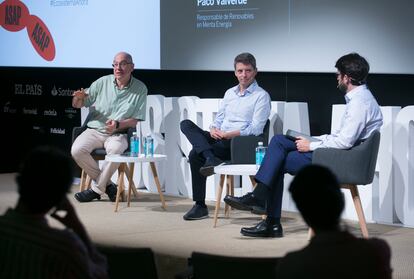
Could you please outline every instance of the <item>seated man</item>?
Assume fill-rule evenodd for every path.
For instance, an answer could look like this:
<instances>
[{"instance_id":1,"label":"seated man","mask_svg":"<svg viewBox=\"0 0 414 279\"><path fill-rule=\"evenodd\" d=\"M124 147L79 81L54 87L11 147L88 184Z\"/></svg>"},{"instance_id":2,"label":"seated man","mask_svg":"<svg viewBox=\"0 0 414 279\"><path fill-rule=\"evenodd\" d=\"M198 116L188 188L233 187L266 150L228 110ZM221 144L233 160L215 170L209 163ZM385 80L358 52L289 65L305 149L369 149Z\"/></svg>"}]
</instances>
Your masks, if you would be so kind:
<instances>
[{"instance_id":1,"label":"seated man","mask_svg":"<svg viewBox=\"0 0 414 279\"><path fill-rule=\"evenodd\" d=\"M72 159L64 154L60 150L50 147L38 147L30 153L23 163L20 171L16 178L19 196L15 209L8 209L4 215L0 217L0 278L9 278L108 278L106 258L99 254L91 242L84 227L66 196L73 180L73 164ZM48 215L58 221L66 228L62 229L54 228L49 225L46 216Z\"/></svg>"},{"instance_id":2,"label":"seated man","mask_svg":"<svg viewBox=\"0 0 414 279\"><path fill-rule=\"evenodd\" d=\"M259 135L263 133L263 129L270 114L271 106L271 100L269 94L259 86L255 79L257 72L256 61L253 55L249 53L244 53L237 55L234 61L235 75L239 81L238 85L227 90L222 101L214 123L210 127L210 131L205 131L200 128L190 120L183 120L180 125L182 131L193 146L193 148L189 155L190 164L192 179L193 199L196 204L183 216L184 220L196 220L208 217L208 210L205 204L206 180L206 176L212 175L214 167L222 163L222 160L230 160L230 144L231 138L241 135Z\"/></svg>"},{"instance_id":3,"label":"seated man","mask_svg":"<svg viewBox=\"0 0 414 279\"><path fill-rule=\"evenodd\" d=\"M336 178L327 168L315 165L310 165L301 169L292 181L289 190L296 205L305 222L315 233L309 244L301 250L289 253L279 261L277 269L277 278L362 278L391 278L392 272L390 265L391 250L387 243L379 239L365 239L357 238L347 231L340 228L340 217L344 207L344 198Z\"/></svg>"},{"instance_id":4,"label":"seated man","mask_svg":"<svg viewBox=\"0 0 414 279\"><path fill-rule=\"evenodd\" d=\"M236 209L249 210L266 200L267 218L255 226L241 229L241 234L252 237L283 237L283 230L280 223L283 189L283 179L285 173L295 174L303 167L311 163L313 150L320 148L329 148L348 149L369 137L373 131L379 130L382 125L382 114L377 102L366 85L366 81L369 70L369 64L364 58L354 52L342 57L336 62L338 89L345 94L346 106L339 128L331 134L314 137L320 140L313 143L300 136L295 142L282 135L277 135L272 138L262 164L255 177L258 184L254 191L242 197L225 196L224 201Z\"/></svg>"},{"instance_id":5,"label":"seated man","mask_svg":"<svg viewBox=\"0 0 414 279\"><path fill-rule=\"evenodd\" d=\"M115 201L117 189L110 179L118 167L119 163L109 163L105 162L101 171L98 164L91 155L92 150L99 148L105 148L107 154L122 154L128 147L127 135L123 132L131 127L136 127L138 120L145 120L147 91L145 84L132 76L134 65L131 55L124 52L119 52L115 57L113 61L113 75L108 75L100 78L91 84L90 88L86 90L82 89L74 92L73 95L72 105L76 108L95 106L91 119L87 124L87 128L82 134L77 137L72 146L71 152L74 159L77 163L93 180L92 188L75 194L75 198L80 202L89 202L95 199L99 199L103 193L107 194L111 201Z\"/></svg>"}]
</instances>

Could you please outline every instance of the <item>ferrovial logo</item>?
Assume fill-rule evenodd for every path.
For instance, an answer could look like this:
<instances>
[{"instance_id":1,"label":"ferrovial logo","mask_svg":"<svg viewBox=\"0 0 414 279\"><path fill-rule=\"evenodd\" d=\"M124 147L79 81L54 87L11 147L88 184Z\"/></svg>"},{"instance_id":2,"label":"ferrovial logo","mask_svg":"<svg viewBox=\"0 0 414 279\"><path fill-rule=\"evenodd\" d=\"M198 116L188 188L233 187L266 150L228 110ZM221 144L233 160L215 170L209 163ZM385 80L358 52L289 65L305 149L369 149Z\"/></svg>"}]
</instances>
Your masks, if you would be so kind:
<instances>
[{"instance_id":1,"label":"ferrovial logo","mask_svg":"<svg viewBox=\"0 0 414 279\"><path fill-rule=\"evenodd\" d=\"M38 108L29 108L29 109L24 107L22 110L23 114L36 115L38 114L37 109Z\"/></svg>"},{"instance_id":2,"label":"ferrovial logo","mask_svg":"<svg viewBox=\"0 0 414 279\"><path fill-rule=\"evenodd\" d=\"M41 84L15 84L15 95L28 95L41 96L43 91L42 86Z\"/></svg>"},{"instance_id":3,"label":"ferrovial logo","mask_svg":"<svg viewBox=\"0 0 414 279\"><path fill-rule=\"evenodd\" d=\"M50 133L53 134L60 134L64 135L65 133L65 129L61 128L50 128Z\"/></svg>"},{"instance_id":4,"label":"ferrovial logo","mask_svg":"<svg viewBox=\"0 0 414 279\"><path fill-rule=\"evenodd\" d=\"M67 118L71 119L74 118L77 113L77 110L73 108L66 108L65 110L65 114Z\"/></svg>"},{"instance_id":5,"label":"ferrovial logo","mask_svg":"<svg viewBox=\"0 0 414 279\"><path fill-rule=\"evenodd\" d=\"M68 96L72 97L72 95L75 90L67 88L67 89L58 88L54 85L51 91L51 95L54 96L61 96L68 97Z\"/></svg>"},{"instance_id":6,"label":"ferrovial logo","mask_svg":"<svg viewBox=\"0 0 414 279\"><path fill-rule=\"evenodd\" d=\"M13 107L11 107L11 102L9 101L5 103L3 107L3 111L4 113L15 114L17 113L17 109Z\"/></svg>"},{"instance_id":7,"label":"ferrovial logo","mask_svg":"<svg viewBox=\"0 0 414 279\"><path fill-rule=\"evenodd\" d=\"M44 116L57 116L57 111L54 109L48 109L50 110L45 110L44 112Z\"/></svg>"}]
</instances>

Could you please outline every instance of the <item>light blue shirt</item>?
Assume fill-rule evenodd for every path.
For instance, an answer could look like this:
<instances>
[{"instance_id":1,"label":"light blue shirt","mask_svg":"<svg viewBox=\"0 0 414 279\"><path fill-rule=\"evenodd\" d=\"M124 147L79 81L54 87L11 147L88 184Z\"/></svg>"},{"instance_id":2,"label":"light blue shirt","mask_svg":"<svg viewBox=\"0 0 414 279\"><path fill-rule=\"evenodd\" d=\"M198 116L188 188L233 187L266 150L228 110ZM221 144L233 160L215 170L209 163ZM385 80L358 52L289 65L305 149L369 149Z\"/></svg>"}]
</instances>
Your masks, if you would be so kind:
<instances>
[{"instance_id":1,"label":"light blue shirt","mask_svg":"<svg viewBox=\"0 0 414 279\"><path fill-rule=\"evenodd\" d=\"M329 148L348 149L355 145L356 141L367 139L374 130L379 130L383 123L382 119L383 119L379 105L366 85L361 85L348 92L345 96L346 106L339 128L328 135L324 135L315 137L321 140L320 142L314 142L310 143L310 150L314 150L318 148Z\"/></svg>"},{"instance_id":2,"label":"light blue shirt","mask_svg":"<svg viewBox=\"0 0 414 279\"><path fill-rule=\"evenodd\" d=\"M225 132L239 130L241 136L250 135L259 135L263 133L263 129L270 114L271 106L271 100L269 94L254 81L242 94L238 85L227 90L222 101L214 122L210 127L215 127Z\"/></svg>"}]
</instances>

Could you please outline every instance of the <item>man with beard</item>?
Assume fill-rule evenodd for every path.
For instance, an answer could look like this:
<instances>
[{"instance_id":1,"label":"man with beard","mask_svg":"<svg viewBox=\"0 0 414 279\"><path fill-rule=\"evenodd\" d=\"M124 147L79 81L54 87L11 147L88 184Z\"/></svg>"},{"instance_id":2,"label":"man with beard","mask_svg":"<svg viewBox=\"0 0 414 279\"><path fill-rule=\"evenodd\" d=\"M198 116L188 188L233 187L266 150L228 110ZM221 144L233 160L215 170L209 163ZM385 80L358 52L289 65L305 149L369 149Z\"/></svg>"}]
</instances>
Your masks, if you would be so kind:
<instances>
[{"instance_id":1,"label":"man with beard","mask_svg":"<svg viewBox=\"0 0 414 279\"><path fill-rule=\"evenodd\" d=\"M360 143L369 137L373 131L379 130L382 125L382 114L377 102L366 85L366 81L369 70L369 63L357 53L351 53L341 57L336 63L338 89L345 94L346 107L338 129L329 134L314 137L320 141L311 142L303 137L299 137L294 141L283 135L277 135L272 138L262 164L255 177L258 184L254 191L241 197L226 196L224 201L234 208L242 210L251 210L260 206L265 200L266 206L267 218L253 227L246 227L241 229L241 235L253 237L283 237L283 230L280 222L283 190L283 180L285 172L294 175L302 168L311 163L313 150L320 148L327 148L348 149Z\"/></svg>"}]
</instances>

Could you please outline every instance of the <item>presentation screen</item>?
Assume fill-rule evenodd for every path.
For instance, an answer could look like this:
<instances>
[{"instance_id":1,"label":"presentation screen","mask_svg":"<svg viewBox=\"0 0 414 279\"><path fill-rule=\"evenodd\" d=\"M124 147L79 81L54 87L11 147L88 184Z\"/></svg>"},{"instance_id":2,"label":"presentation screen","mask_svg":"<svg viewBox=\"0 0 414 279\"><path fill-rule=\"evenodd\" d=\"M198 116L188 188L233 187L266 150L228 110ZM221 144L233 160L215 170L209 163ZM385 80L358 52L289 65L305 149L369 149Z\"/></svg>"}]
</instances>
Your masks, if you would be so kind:
<instances>
[{"instance_id":1,"label":"presentation screen","mask_svg":"<svg viewBox=\"0 0 414 279\"><path fill-rule=\"evenodd\" d=\"M335 61L341 56L350 52L358 52L370 62L372 73L414 73L414 39L412 28L414 24L414 0L349 0L345 1L317 0L197 0L178 1L161 0L161 67L165 69L198 70L231 70L233 59L240 52L252 52L257 59L258 69L264 71L299 72L333 72Z\"/></svg>"},{"instance_id":2,"label":"presentation screen","mask_svg":"<svg viewBox=\"0 0 414 279\"><path fill-rule=\"evenodd\" d=\"M1 55L0 66L58 67L77 67L110 68L115 54L121 50L129 52L134 58L136 68L151 69L160 69L160 63L160 17L159 0L29 0L25 1L7 0L1 3L1 12L0 16L2 25L0 32L1 43L0 48Z\"/></svg>"}]
</instances>

